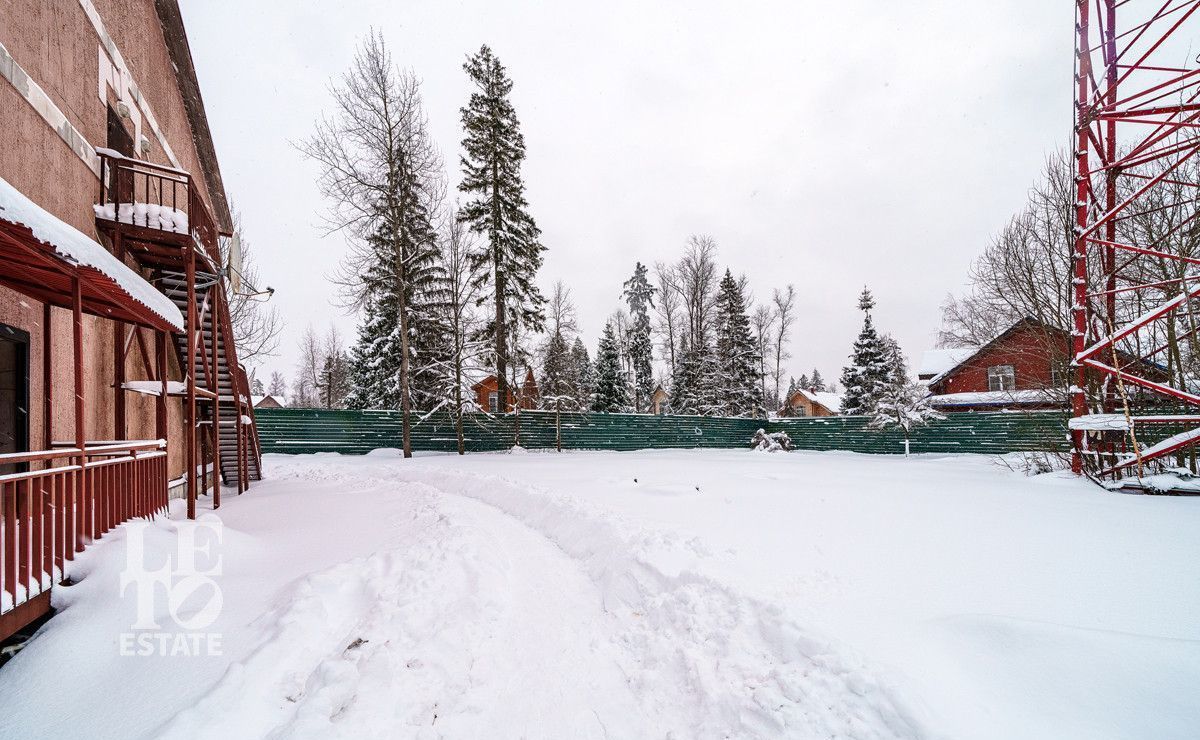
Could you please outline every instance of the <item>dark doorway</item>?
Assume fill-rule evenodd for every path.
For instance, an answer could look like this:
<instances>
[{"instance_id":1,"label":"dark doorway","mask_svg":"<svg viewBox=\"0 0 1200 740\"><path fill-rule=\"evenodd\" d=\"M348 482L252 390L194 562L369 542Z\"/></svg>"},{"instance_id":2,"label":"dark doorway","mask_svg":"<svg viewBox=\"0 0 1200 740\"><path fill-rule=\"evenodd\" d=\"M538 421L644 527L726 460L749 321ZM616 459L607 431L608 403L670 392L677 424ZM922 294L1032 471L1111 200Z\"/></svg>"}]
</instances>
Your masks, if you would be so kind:
<instances>
[{"instance_id":1,"label":"dark doorway","mask_svg":"<svg viewBox=\"0 0 1200 740\"><path fill-rule=\"evenodd\" d=\"M29 333L0 323L0 453L28 452L29 426L28 402L29 392ZM20 472L28 468L25 464L0 464L0 474Z\"/></svg>"},{"instance_id":2,"label":"dark doorway","mask_svg":"<svg viewBox=\"0 0 1200 740\"><path fill-rule=\"evenodd\" d=\"M120 116L110 105L107 110L107 148L114 150L127 157L133 157L134 149L134 141L126 128Z\"/></svg>"},{"instance_id":3,"label":"dark doorway","mask_svg":"<svg viewBox=\"0 0 1200 740\"><path fill-rule=\"evenodd\" d=\"M107 148L115 151L128 158L132 158L134 153L134 143L132 135L127 130L121 117L110 105L107 110ZM134 185L131 171L114 168L110 173L107 185L110 201L120 203L132 202Z\"/></svg>"}]
</instances>

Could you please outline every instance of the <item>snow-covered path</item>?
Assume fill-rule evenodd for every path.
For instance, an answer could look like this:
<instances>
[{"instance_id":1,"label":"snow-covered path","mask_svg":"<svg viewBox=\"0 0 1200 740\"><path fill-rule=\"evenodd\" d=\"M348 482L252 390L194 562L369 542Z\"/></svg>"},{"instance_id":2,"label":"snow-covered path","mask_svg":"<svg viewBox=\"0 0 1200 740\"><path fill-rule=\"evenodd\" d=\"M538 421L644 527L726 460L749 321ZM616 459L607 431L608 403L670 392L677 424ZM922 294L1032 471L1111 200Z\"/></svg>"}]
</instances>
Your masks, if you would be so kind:
<instances>
[{"instance_id":1,"label":"snow-covered path","mask_svg":"<svg viewBox=\"0 0 1200 740\"><path fill-rule=\"evenodd\" d=\"M1174 689L1200 679L1200 590L1188 572L1160 567L1200 554L1191 533L1200 521L1200 500L1118 496L1060 479L1030 481L972 457L900 459L838 454L763 455L736 451L396 457L392 455L271 457L265 482L221 508L224 606L212 628L225 638L220 656L119 656L117 639L134 621L132 595L120 591L129 527L110 534L80 562L81 582L55 592L60 613L0 675L0 737L168 737L172 738L609 737L1186 737L1200 717L1200 705ZM181 524L161 520L145 530L150 560L172 554Z\"/></svg>"},{"instance_id":2,"label":"snow-covered path","mask_svg":"<svg viewBox=\"0 0 1200 740\"><path fill-rule=\"evenodd\" d=\"M198 700L157 732L168 738L449 736L454 737L710 737L795 735L813 737L909 737L917 734L871 677L782 618L778 609L754 602L693 572L665 572L655 561L664 559L674 571L667 543L624 542L613 529L570 504L484 475L413 472L391 464L354 467L342 483L368 491L387 486L402 491L411 510L398 517L395 545L303 578L266 622L268 637Z\"/></svg>"}]
</instances>

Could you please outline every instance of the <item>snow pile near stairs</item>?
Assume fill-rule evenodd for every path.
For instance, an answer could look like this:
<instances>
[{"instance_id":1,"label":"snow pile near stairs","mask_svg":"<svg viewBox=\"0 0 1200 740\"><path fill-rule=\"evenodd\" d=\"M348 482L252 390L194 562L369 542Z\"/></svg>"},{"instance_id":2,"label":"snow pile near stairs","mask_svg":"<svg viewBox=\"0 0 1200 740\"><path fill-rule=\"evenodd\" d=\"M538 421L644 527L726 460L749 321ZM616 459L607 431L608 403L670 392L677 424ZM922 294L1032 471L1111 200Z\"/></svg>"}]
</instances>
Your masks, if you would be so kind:
<instances>
[{"instance_id":1,"label":"snow pile near stairs","mask_svg":"<svg viewBox=\"0 0 1200 740\"><path fill-rule=\"evenodd\" d=\"M168 738L468 736L603 737L911 737L925 734L888 687L853 659L806 633L777 610L696 573L692 566L704 548L674 535L637 531L627 536L612 518L599 517L574 502L498 478L433 470L408 470L385 464L323 467L322 476L356 478L359 485L398 485L416 504L392 547L302 578L257 625L263 641L190 708L174 718L157 734ZM283 465L275 473L309 477L314 467Z\"/></svg>"}]
</instances>

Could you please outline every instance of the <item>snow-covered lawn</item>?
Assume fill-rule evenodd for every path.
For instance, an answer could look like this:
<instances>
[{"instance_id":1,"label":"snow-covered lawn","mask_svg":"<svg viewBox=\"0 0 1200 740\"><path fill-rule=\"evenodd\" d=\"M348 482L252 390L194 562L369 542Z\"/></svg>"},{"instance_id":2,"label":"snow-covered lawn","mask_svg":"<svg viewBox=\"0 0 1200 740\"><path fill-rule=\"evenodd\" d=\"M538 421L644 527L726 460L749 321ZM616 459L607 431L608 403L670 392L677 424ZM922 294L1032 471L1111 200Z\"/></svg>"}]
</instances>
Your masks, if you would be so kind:
<instances>
[{"instance_id":1,"label":"snow-covered lawn","mask_svg":"<svg viewBox=\"0 0 1200 740\"><path fill-rule=\"evenodd\" d=\"M120 590L132 530L124 526L84 555L77 585L55 591L60 613L0 674L0 737L346 737L752 737L1195 738L1200 718L1200 498L1141 497L1109 493L1062 476L1021 477L982 457L869 457L840 453L709 451L431 455L405 461L385 451L365 457L270 456L265 481L221 508L221 613L205 631L221 635L221 655L120 656L120 638L137 620L135 589ZM158 563L177 551L178 523L163 520L145 529L146 563ZM155 612L169 623L165 602Z\"/></svg>"}]
</instances>

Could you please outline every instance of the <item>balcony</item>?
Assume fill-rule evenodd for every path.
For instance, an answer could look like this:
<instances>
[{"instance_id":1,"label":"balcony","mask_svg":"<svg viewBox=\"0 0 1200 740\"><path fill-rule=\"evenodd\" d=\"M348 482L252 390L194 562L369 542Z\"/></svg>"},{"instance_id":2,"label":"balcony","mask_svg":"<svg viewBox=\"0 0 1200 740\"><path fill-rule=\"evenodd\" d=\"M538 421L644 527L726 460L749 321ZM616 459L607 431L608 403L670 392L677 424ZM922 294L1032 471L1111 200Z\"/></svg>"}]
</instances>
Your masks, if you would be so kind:
<instances>
[{"instance_id":1,"label":"balcony","mask_svg":"<svg viewBox=\"0 0 1200 740\"><path fill-rule=\"evenodd\" d=\"M212 214L188 172L161 165L128 158L110 150L99 150L101 166L99 196L94 208L98 230L110 236L117 257L129 252L143 265L172 269L181 267L188 246L198 246L197 255L216 271L221 262L218 238L220 234Z\"/></svg>"}]
</instances>

